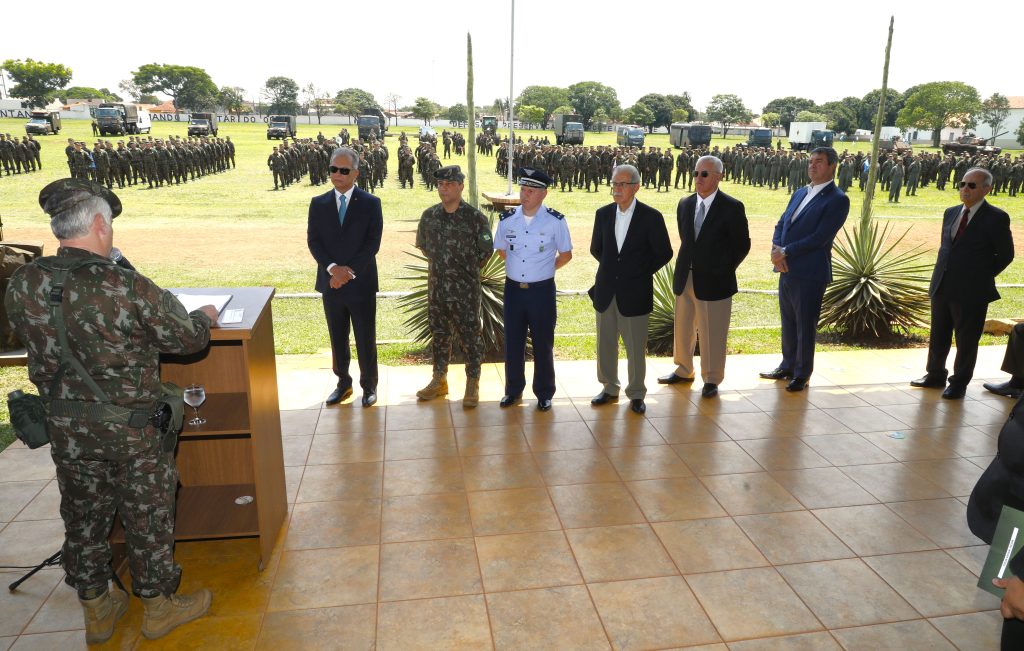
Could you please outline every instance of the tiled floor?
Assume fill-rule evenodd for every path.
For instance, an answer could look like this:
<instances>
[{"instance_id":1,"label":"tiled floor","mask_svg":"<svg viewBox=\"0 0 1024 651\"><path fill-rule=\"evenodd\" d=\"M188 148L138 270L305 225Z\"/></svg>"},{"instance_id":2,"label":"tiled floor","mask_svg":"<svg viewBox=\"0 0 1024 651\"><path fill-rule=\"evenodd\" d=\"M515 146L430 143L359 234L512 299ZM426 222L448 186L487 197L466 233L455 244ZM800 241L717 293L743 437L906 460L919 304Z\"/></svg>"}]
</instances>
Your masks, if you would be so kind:
<instances>
[{"instance_id":1,"label":"tiled floor","mask_svg":"<svg viewBox=\"0 0 1024 651\"><path fill-rule=\"evenodd\" d=\"M632 415L626 401L595 409L588 398L599 390L592 361L558 363L559 390L551 413L536 412L532 401L501 411L501 366L485 366L480 408L463 411L461 368L452 368L450 400L417 404L413 394L430 376L429 367L384 368L378 407L321 407L333 381L325 355L278 357L290 516L269 567L260 574L253 540L179 543L176 556L185 569L183 590L206 585L215 593L211 614L155 643L140 638L141 606L134 598L109 648L226 649L689 649L745 651L765 649L998 649L998 601L974 585L986 548L965 527L965 498L996 450L996 436L1012 402L984 392L976 379L963 403L942 402L936 390L913 390L905 382L921 374L924 350L821 353L810 391L793 396L755 374L774 365L775 357L733 357L719 399L701 400L699 385L658 386L652 379L672 368L668 359L651 359L647 417ZM0 565L19 565L58 550L63 536L49 454L14 446L0 455ZM0 650L84 648L80 608L57 569L30 578L16 594L0 591ZM1002 348L988 348L980 356L977 378L1006 378L998 369Z\"/></svg>"}]
</instances>

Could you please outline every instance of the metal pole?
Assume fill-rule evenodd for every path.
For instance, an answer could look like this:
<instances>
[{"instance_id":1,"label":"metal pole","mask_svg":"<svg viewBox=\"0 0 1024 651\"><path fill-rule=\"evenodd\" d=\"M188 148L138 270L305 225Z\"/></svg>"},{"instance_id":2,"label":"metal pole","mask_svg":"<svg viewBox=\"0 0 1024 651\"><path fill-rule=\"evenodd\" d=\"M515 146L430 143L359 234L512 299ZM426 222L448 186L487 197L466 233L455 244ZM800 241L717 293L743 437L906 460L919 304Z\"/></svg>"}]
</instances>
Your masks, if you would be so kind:
<instances>
[{"instance_id":1,"label":"metal pole","mask_svg":"<svg viewBox=\"0 0 1024 651\"><path fill-rule=\"evenodd\" d=\"M508 106L509 126L508 172L508 184L507 195L512 195L512 187L514 150L514 139L513 120L514 122L513 97L514 61L514 36L515 14L515 0L511 0L510 52L510 82Z\"/></svg>"}]
</instances>

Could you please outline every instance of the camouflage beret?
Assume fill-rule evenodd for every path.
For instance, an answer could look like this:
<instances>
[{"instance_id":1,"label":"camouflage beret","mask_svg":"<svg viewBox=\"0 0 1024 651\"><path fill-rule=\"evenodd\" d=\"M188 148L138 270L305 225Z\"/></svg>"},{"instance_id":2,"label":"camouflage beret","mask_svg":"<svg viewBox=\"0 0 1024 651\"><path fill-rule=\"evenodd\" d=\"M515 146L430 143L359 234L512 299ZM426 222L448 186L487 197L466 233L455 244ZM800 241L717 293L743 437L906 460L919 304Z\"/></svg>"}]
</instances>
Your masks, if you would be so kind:
<instances>
[{"instance_id":1,"label":"camouflage beret","mask_svg":"<svg viewBox=\"0 0 1024 651\"><path fill-rule=\"evenodd\" d=\"M118 197L110 190L97 183L80 179L64 178L50 183L41 190L39 196L39 205L46 213L52 216L67 211L85 200L90 196L95 196L104 199L110 207L112 219L122 213L122 204Z\"/></svg>"},{"instance_id":2,"label":"camouflage beret","mask_svg":"<svg viewBox=\"0 0 1024 651\"><path fill-rule=\"evenodd\" d=\"M452 165L440 168L434 172L434 178L439 181L445 180L450 181L463 182L466 176L463 174L459 165Z\"/></svg>"}]
</instances>

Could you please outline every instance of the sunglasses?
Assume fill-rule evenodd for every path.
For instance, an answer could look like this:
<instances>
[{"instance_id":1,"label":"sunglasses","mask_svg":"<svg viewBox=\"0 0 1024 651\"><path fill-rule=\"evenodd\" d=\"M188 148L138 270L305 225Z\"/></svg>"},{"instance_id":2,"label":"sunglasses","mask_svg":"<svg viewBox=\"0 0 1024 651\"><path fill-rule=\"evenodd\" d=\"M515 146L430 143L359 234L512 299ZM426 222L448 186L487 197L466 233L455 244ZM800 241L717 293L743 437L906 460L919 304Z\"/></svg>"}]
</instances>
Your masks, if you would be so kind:
<instances>
[{"instance_id":1,"label":"sunglasses","mask_svg":"<svg viewBox=\"0 0 1024 651\"><path fill-rule=\"evenodd\" d=\"M701 170L703 171L694 171L693 176L696 177L706 178L712 173L706 170Z\"/></svg>"},{"instance_id":2,"label":"sunglasses","mask_svg":"<svg viewBox=\"0 0 1024 651\"><path fill-rule=\"evenodd\" d=\"M347 175L352 172L352 168L343 167L329 166L329 172L332 174L336 174Z\"/></svg>"},{"instance_id":3,"label":"sunglasses","mask_svg":"<svg viewBox=\"0 0 1024 651\"><path fill-rule=\"evenodd\" d=\"M612 186L616 188L623 188L627 186L636 185L640 184L637 182L612 182Z\"/></svg>"},{"instance_id":4,"label":"sunglasses","mask_svg":"<svg viewBox=\"0 0 1024 651\"><path fill-rule=\"evenodd\" d=\"M977 188L977 183L975 182L971 182L961 181L959 185L960 188L969 187L967 188L973 189L972 190Z\"/></svg>"}]
</instances>

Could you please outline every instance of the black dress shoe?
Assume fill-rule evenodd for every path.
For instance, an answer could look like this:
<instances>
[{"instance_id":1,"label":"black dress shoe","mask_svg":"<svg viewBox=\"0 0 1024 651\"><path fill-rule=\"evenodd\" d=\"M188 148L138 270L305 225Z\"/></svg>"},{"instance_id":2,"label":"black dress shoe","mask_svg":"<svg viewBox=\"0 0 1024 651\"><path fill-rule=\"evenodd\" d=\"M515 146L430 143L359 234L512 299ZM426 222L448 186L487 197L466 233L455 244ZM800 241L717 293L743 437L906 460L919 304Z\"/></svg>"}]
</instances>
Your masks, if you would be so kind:
<instances>
[{"instance_id":1,"label":"black dress shoe","mask_svg":"<svg viewBox=\"0 0 1024 651\"><path fill-rule=\"evenodd\" d=\"M499 406L502 408L506 408L518 403L522 397L519 395L505 395L500 399Z\"/></svg>"},{"instance_id":2,"label":"black dress shoe","mask_svg":"<svg viewBox=\"0 0 1024 651\"><path fill-rule=\"evenodd\" d=\"M958 385L949 384L942 393L941 398L949 400L960 400L964 398L966 393L966 387Z\"/></svg>"},{"instance_id":3,"label":"black dress shoe","mask_svg":"<svg viewBox=\"0 0 1024 651\"><path fill-rule=\"evenodd\" d=\"M921 388L944 388L946 385L946 381L927 375L923 376L923 377L910 381L910 386Z\"/></svg>"},{"instance_id":4,"label":"black dress shoe","mask_svg":"<svg viewBox=\"0 0 1024 651\"><path fill-rule=\"evenodd\" d=\"M984 383L983 385L985 389L995 394L1015 399L1018 399L1024 391L1020 388L1014 387L1010 381L1002 383Z\"/></svg>"},{"instance_id":5,"label":"black dress shoe","mask_svg":"<svg viewBox=\"0 0 1024 651\"><path fill-rule=\"evenodd\" d=\"M779 367L771 371L758 373L761 378L774 380L789 379L793 377L792 371Z\"/></svg>"},{"instance_id":6,"label":"black dress shoe","mask_svg":"<svg viewBox=\"0 0 1024 651\"><path fill-rule=\"evenodd\" d=\"M344 388L336 387L326 400L325 403L328 405L332 405L337 404L348 398L352 395L352 388L350 387Z\"/></svg>"},{"instance_id":7,"label":"black dress shoe","mask_svg":"<svg viewBox=\"0 0 1024 651\"><path fill-rule=\"evenodd\" d=\"M656 378L659 384L673 384L682 382L687 383L692 383L694 380L694 378L687 378L679 376L674 373L670 373L670 374Z\"/></svg>"},{"instance_id":8,"label":"black dress shoe","mask_svg":"<svg viewBox=\"0 0 1024 651\"><path fill-rule=\"evenodd\" d=\"M618 396L602 392L596 396L590 401L592 406L598 406L606 404L609 402L618 401Z\"/></svg>"},{"instance_id":9,"label":"black dress shoe","mask_svg":"<svg viewBox=\"0 0 1024 651\"><path fill-rule=\"evenodd\" d=\"M646 407L645 403L643 399L631 399L630 404L630 408L633 412L638 414L642 414L646 412Z\"/></svg>"},{"instance_id":10,"label":"black dress shoe","mask_svg":"<svg viewBox=\"0 0 1024 651\"><path fill-rule=\"evenodd\" d=\"M550 410L552 406L552 399L539 399L536 407L538 411L546 412Z\"/></svg>"},{"instance_id":11,"label":"black dress shoe","mask_svg":"<svg viewBox=\"0 0 1024 651\"><path fill-rule=\"evenodd\" d=\"M705 398L710 398L714 397L718 395L718 389L717 384L713 383L705 383L702 388L701 395Z\"/></svg>"},{"instance_id":12,"label":"black dress shoe","mask_svg":"<svg viewBox=\"0 0 1024 651\"><path fill-rule=\"evenodd\" d=\"M365 408L371 406L377 402L377 395L375 391L365 391L362 398L362 406Z\"/></svg>"},{"instance_id":13,"label":"black dress shoe","mask_svg":"<svg viewBox=\"0 0 1024 651\"><path fill-rule=\"evenodd\" d=\"M804 390L808 382L808 378L793 378L786 387L786 391L791 392L799 392Z\"/></svg>"}]
</instances>

